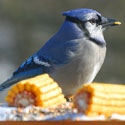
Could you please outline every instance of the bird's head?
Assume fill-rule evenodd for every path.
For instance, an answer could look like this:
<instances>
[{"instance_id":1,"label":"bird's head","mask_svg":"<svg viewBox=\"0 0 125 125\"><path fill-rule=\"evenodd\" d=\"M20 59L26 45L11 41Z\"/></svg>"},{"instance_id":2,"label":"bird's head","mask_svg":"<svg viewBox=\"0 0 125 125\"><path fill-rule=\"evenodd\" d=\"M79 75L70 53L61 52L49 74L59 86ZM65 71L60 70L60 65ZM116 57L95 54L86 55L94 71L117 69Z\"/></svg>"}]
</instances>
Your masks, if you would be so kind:
<instances>
[{"instance_id":1,"label":"bird's head","mask_svg":"<svg viewBox=\"0 0 125 125\"><path fill-rule=\"evenodd\" d=\"M94 10L90 9L78 9L69 11L63 13L64 16L66 16L66 20L72 22L72 23L76 23L77 25L82 31L84 35L87 38L97 43L97 44L104 45L105 43L105 41L103 35L103 31L109 27L114 26L121 24L120 22L112 19L109 19L104 17L98 12Z\"/></svg>"}]
</instances>

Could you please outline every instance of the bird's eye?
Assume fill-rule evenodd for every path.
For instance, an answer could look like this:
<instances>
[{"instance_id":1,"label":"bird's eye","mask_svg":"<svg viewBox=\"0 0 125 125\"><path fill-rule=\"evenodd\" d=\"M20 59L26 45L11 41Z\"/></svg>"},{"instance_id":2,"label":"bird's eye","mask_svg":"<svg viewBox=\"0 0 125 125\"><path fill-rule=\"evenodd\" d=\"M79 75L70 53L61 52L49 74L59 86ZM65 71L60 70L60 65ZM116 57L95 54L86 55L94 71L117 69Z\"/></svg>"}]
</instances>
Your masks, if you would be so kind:
<instances>
[{"instance_id":1,"label":"bird's eye","mask_svg":"<svg viewBox=\"0 0 125 125\"><path fill-rule=\"evenodd\" d=\"M91 24L95 24L96 23L96 19L92 18L94 19L90 19L89 21Z\"/></svg>"}]
</instances>

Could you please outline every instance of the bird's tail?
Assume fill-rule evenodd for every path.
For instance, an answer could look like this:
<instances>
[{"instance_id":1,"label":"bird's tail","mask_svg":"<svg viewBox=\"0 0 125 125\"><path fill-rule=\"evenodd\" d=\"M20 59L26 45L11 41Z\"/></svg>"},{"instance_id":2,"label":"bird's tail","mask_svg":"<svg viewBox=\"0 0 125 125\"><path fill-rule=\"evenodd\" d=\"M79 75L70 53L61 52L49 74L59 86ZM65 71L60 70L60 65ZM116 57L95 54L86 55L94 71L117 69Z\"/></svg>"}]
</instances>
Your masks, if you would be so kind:
<instances>
[{"instance_id":1,"label":"bird's tail","mask_svg":"<svg viewBox=\"0 0 125 125\"><path fill-rule=\"evenodd\" d=\"M20 79L9 79L1 84L0 85L0 91L2 91L8 88L12 85L18 82Z\"/></svg>"},{"instance_id":2,"label":"bird's tail","mask_svg":"<svg viewBox=\"0 0 125 125\"><path fill-rule=\"evenodd\" d=\"M39 69L35 69L31 71L31 70L26 72L25 70L25 72L13 75L12 76L11 78L10 78L6 81L1 84L0 85L0 91L4 91L2 90L6 89L11 86L22 80L24 80L28 78L34 77L38 75L42 74L44 73L40 71L42 71L40 67Z\"/></svg>"},{"instance_id":3,"label":"bird's tail","mask_svg":"<svg viewBox=\"0 0 125 125\"><path fill-rule=\"evenodd\" d=\"M20 81L25 79L30 78L36 75L29 75L29 76L15 77L13 77L9 79L1 84L0 85L0 91L2 91L6 89Z\"/></svg>"}]
</instances>

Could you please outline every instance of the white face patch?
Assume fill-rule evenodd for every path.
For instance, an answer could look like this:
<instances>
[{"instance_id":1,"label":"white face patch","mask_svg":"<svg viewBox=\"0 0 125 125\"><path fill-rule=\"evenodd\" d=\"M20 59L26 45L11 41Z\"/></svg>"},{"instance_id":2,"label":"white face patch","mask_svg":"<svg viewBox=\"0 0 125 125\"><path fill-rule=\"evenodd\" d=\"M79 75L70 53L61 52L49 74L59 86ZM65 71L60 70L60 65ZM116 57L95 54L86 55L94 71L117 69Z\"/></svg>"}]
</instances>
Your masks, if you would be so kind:
<instances>
[{"instance_id":1,"label":"white face patch","mask_svg":"<svg viewBox=\"0 0 125 125\"><path fill-rule=\"evenodd\" d=\"M95 40L100 42L101 43L105 43L104 37L103 34L103 30L101 25L99 26L95 25L97 24L92 24L89 22L86 23L86 28L88 31L91 38Z\"/></svg>"},{"instance_id":2,"label":"white face patch","mask_svg":"<svg viewBox=\"0 0 125 125\"><path fill-rule=\"evenodd\" d=\"M44 62L39 60L37 56L35 57L34 58L34 62L37 64L43 65L49 67L51 65L47 62Z\"/></svg>"}]
</instances>

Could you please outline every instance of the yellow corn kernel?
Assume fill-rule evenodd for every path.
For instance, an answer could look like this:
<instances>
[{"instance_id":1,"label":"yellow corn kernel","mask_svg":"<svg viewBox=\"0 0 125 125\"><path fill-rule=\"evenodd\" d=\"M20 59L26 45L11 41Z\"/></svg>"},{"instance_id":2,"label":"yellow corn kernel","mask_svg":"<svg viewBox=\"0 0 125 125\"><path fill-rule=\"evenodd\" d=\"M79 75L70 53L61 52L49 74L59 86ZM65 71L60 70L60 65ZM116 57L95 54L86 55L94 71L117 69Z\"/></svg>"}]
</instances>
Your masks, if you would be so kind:
<instances>
[{"instance_id":1,"label":"yellow corn kernel","mask_svg":"<svg viewBox=\"0 0 125 125\"><path fill-rule=\"evenodd\" d=\"M121 93L125 93L125 86L123 85L113 84L99 83L101 84L97 83L92 83L94 84L90 84L88 87L88 85L84 85L84 89L88 89L86 90L91 92L92 91L100 92L109 93L116 93L116 92L120 94Z\"/></svg>"},{"instance_id":2,"label":"yellow corn kernel","mask_svg":"<svg viewBox=\"0 0 125 125\"><path fill-rule=\"evenodd\" d=\"M86 112L86 114L93 113L98 113L98 115L103 114L107 116L110 116L115 113L123 115L125 114L125 107L119 107L115 106L117 107L113 106L114 107L108 106L104 106L100 105L92 104L88 109Z\"/></svg>"},{"instance_id":3,"label":"yellow corn kernel","mask_svg":"<svg viewBox=\"0 0 125 125\"><path fill-rule=\"evenodd\" d=\"M8 91L8 96L14 98L16 96L14 92L12 91Z\"/></svg>"},{"instance_id":4,"label":"yellow corn kernel","mask_svg":"<svg viewBox=\"0 0 125 125\"><path fill-rule=\"evenodd\" d=\"M36 100L38 101L42 100L40 101L48 100L48 99L56 96L60 94L61 92L62 94L61 88L59 87L55 89L53 89L53 90L46 93L42 94L41 95L36 97Z\"/></svg>"},{"instance_id":5,"label":"yellow corn kernel","mask_svg":"<svg viewBox=\"0 0 125 125\"><path fill-rule=\"evenodd\" d=\"M33 86L37 87L41 87L51 83L54 82L52 78L46 79L48 78L44 78L44 80L42 77L42 81L38 81L38 82L36 81L34 82L38 84L33 84ZM32 82L34 83L33 80ZM41 85L41 83L42 83L42 84Z\"/></svg>"},{"instance_id":6,"label":"yellow corn kernel","mask_svg":"<svg viewBox=\"0 0 125 125\"><path fill-rule=\"evenodd\" d=\"M57 96L57 98L55 102L55 105L61 104L62 103L66 103L66 99L65 99L63 94L59 94L61 95Z\"/></svg>"},{"instance_id":7,"label":"yellow corn kernel","mask_svg":"<svg viewBox=\"0 0 125 125\"><path fill-rule=\"evenodd\" d=\"M17 86L18 85L14 85L11 90L12 91L16 94L20 91L19 90Z\"/></svg>"},{"instance_id":8,"label":"yellow corn kernel","mask_svg":"<svg viewBox=\"0 0 125 125\"><path fill-rule=\"evenodd\" d=\"M113 106L117 106L122 107L123 106L124 108L125 104L125 100L123 99L124 100L120 99L120 100L115 98L115 99L110 98L110 97L107 99L101 98L94 96L93 96L90 101L92 101L89 103L100 105L104 106L102 105L106 106L110 106L108 105Z\"/></svg>"},{"instance_id":9,"label":"yellow corn kernel","mask_svg":"<svg viewBox=\"0 0 125 125\"><path fill-rule=\"evenodd\" d=\"M13 102L13 98L8 96L5 98L5 101L11 104Z\"/></svg>"},{"instance_id":10,"label":"yellow corn kernel","mask_svg":"<svg viewBox=\"0 0 125 125\"><path fill-rule=\"evenodd\" d=\"M37 81L38 82L39 81L43 81L43 79L49 78L49 75L47 74L41 74L43 75L39 75L28 79L26 79L19 82L26 83L27 81L31 83L33 82L33 83Z\"/></svg>"},{"instance_id":11,"label":"yellow corn kernel","mask_svg":"<svg viewBox=\"0 0 125 125\"><path fill-rule=\"evenodd\" d=\"M42 84L44 80L48 80L48 78L50 78L48 74L42 74L44 75L40 75L26 80L23 80L27 82L28 81L30 83L34 83L32 84L37 83L38 84L42 82Z\"/></svg>"},{"instance_id":12,"label":"yellow corn kernel","mask_svg":"<svg viewBox=\"0 0 125 125\"><path fill-rule=\"evenodd\" d=\"M31 84L28 82L26 82L24 86L25 86L25 90L27 91L31 91Z\"/></svg>"},{"instance_id":13,"label":"yellow corn kernel","mask_svg":"<svg viewBox=\"0 0 125 125\"><path fill-rule=\"evenodd\" d=\"M42 86L44 87L40 88L40 92L43 93L44 93L51 90L52 89L54 89L58 87L58 84L55 82L53 82L50 87L50 85Z\"/></svg>"},{"instance_id":14,"label":"yellow corn kernel","mask_svg":"<svg viewBox=\"0 0 125 125\"><path fill-rule=\"evenodd\" d=\"M44 86L50 86L48 85L54 82L52 79L46 79L44 80L43 81L36 84L32 84L31 90L32 92L36 92L36 94L38 94L42 92L38 90L38 88L42 88ZM41 85L41 83L42 83L42 84ZM48 90L47 89L47 91L48 91Z\"/></svg>"},{"instance_id":15,"label":"yellow corn kernel","mask_svg":"<svg viewBox=\"0 0 125 125\"><path fill-rule=\"evenodd\" d=\"M118 21L117 21L115 22L114 23L114 24L119 25L122 23Z\"/></svg>"},{"instance_id":16,"label":"yellow corn kernel","mask_svg":"<svg viewBox=\"0 0 125 125\"><path fill-rule=\"evenodd\" d=\"M54 83L51 83L51 85L49 84L45 86L43 86L38 89L38 87L34 86L32 86L32 90L35 94L36 95L37 95L48 92L49 91L58 87L58 84L56 82L52 82Z\"/></svg>"},{"instance_id":17,"label":"yellow corn kernel","mask_svg":"<svg viewBox=\"0 0 125 125\"><path fill-rule=\"evenodd\" d=\"M24 91L24 84L20 82L17 84L17 87L19 91L20 92Z\"/></svg>"},{"instance_id":18,"label":"yellow corn kernel","mask_svg":"<svg viewBox=\"0 0 125 125\"><path fill-rule=\"evenodd\" d=\"M40 102L37 103L38 106L41 106L46 108L47 107L51 106L55 106L62 103L63 102L64 103L67 101L64 99L64 95L61 94L57 96L46 101ZM62 101L62 100L63 100L64 101Z\"/></svg>"}]
</instances>

